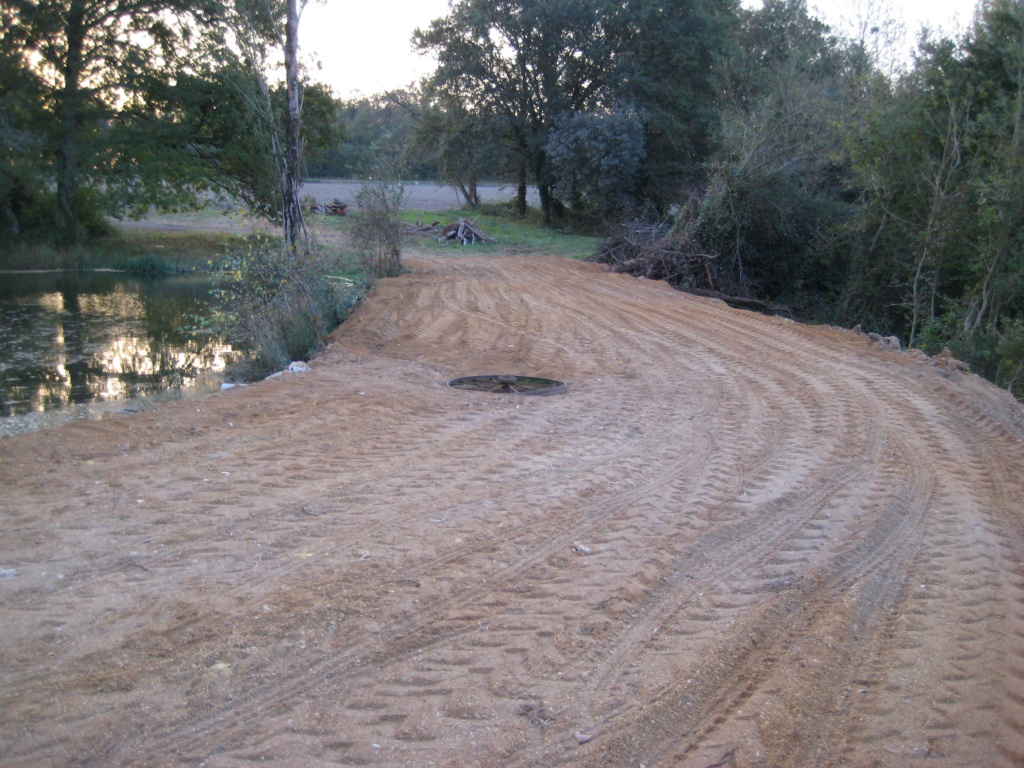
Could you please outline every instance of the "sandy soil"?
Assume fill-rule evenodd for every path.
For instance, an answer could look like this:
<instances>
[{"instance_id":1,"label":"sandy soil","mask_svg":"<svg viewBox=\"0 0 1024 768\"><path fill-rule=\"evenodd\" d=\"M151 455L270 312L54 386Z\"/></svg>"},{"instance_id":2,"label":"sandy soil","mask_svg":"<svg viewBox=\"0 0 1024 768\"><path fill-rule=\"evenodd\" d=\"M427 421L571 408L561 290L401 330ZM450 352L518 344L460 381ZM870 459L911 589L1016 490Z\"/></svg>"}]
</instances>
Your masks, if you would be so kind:
<instances>
[{"instance_id":1,"label":"sandy soil","mask_svg":"<svg viewBox=\"0 0 1024 768\"><path fill-rule=\"evenodd\" d=\"M586 264L557 259L448 257L412 261L413 273L381 284L308 371L103 422L88 422L0 441L0 607L0 764L7 766L615 766L1008 766L1024 764L1024 415L1006 394L972 375L873 344L863 335L765 318ZM496 372L530 373L569 381L568 394L538 397L462 392L442 386L452 376Z\"/></svg>"}]
</instances>

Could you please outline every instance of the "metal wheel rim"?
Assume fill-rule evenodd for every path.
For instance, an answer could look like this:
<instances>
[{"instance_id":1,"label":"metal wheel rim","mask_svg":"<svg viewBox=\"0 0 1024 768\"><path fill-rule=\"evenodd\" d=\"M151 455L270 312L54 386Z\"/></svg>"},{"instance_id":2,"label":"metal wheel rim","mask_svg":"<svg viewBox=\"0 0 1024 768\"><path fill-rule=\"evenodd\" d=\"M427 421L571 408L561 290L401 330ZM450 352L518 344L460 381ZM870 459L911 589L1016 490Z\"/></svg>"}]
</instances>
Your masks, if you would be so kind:
<instances>
[{"instance_id":1,"label":"metal wheel rim","mask_svg":"<svg viewBox=\"0 0 1024 768\"><path fill-rule=\"evenodd\" d=\"M494 374L462 377L450 380L447 384L450 388L471 391L476 391L493 393L544 396L563 393L567 391L567 383L561 381L539 377L529 376L515 376Z\"/></svg>"}]
</instances>

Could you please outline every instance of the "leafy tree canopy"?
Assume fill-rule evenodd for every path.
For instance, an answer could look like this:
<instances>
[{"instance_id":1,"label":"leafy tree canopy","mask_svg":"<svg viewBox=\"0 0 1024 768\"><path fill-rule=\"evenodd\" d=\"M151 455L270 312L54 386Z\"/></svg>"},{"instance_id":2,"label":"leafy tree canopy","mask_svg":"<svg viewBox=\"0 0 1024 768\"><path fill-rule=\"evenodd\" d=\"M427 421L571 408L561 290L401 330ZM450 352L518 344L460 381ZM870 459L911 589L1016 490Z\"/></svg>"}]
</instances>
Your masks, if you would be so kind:
<instances>
[{"instance_id":1,"label":"leafy tree canopy","mask_svg":"<svg viewBox=\"0 0 1024 768\"><path fill-rule=\"evenodd\" d=\"M52 158L57 193L56 208L58 226L66 238L76 239L82 235L77 207L83 182L100 190L100 180L111 166L126 162L132 147L109 142L109 123L123 113L139 109L155 84L164 82L219 41L217 23L222 7L214 0L12 0L4 17L0 43L20 70L32 73L38 86L40 105L47 115L45 136Z\"/></svg>"},{"instance_id":2,"label":"leafy tree canopy","mask_svg":"<svg viewBox=\"0 0 1024 768\"><path fill-rule=\"evenodd\" d=\"M10 236L34 229L54 233L64 243L79 239L102 226L103 215L136 215L154 205L165 209L195 204L198 193L209 188L228 192L273 217L281 212L279 153L288 111L283 87L266 81L274 48L281 46L284 4L268 0L9 0L0 12L0 94L0 138L5 150L0 167L0 232ZM307 120L301 136L308 160L315 161L340 138L335 101L326 88L306 82L304 90Z\"/></svg>"},{"instance_id":3,"label":"leafy tree canopy","mask_svg":"<svg viewBox=\"0 0 1024 768\"><path fill-rule=\"evenodd\" d=\"M547 221L557 204L551 193L558 176L548 157L548 139L557 122L581 113L600 113L618 104L628 104L648 115L644 193L653 196L679 185L707 149L708 129L714 120L712 62L725 49L736 6L725 0L629 0L620 3L609 0L502 0L463 0L453 6L450 14L414 34L418 47L436 53L439 64L429 84L438 93L459 101L466 110L500 119L506 140L536 181Z\"/></svg>"}]
</instances>

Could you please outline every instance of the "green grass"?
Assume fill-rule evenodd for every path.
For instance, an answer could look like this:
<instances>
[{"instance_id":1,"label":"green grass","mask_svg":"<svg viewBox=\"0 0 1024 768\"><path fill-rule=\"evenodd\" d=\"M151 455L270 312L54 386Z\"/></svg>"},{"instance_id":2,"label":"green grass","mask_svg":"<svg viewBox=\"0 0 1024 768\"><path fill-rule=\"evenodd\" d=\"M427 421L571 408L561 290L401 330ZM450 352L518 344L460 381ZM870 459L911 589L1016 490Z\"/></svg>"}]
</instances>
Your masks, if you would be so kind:
<instances>
[{"instance_id":1,"label":"green grass","mask_svg":"<svg viewBox=\"0 0 1024 768\"><path fill-rule=\"evenodd\" d=\"M439 243L427 236L417 241L417 248L432 252L443 252L461 255L475 254L500 256L507 255L546 255L582 259L593 253L600 241L598 237L555 228L545 228L540 221L539 212L531 211L526 218L521 219L502 206L486 206L480 211L452 211L440 214L409 212L403 215L403 220L413 223L421 216L424 223L440 221L444 224L457 222L460 217L472 222L485 236L494 238L494 242L465 246L452 242Z\"/></svg>"},{"instance_id":2,"label":"green grass","mask_svg":"<svg viewBox=\"0 0 1024 768\"><path fill-rule=\"evenodd\" d=\"M427 212L408 210L402 214L402 220L407 223L423 222L427 225L437 221L444 225L458 221L460 217L469 220L488 237L494 238L494 242L482 243L466 246L452 242L438 242L428 235L407 237L404 242L404 254L409 255L416 253L432 254L505 256L510 255L546 255L582 259L593 253L602 238L596 236L571 232L561 229L544 227L540 221L539 212L531 211L525 219L518 218L509 207L492 205L476 211L456 210L445 212ZM347 217L313 217L326 245L351 254L351 247L346 243L348 231L357 212Z\"/></svg>"},{"instance_id":3,"label":"green grass","mask_svg":"<svg viewBox=\"0 0 1024 768\"><path fill-rule=\"evenodd\" d=\"M170 214L154 214L148 219L157 226L153 228L136 228L111 222L109 234L98 236L86 243L69 247L61 247L41 242L0 243L0 269L122 269L146 273L197 271L219 268L228 250L242 242L253 231L244 212L232 211L225 214L223 209L211 206L202 210Z\"/></svg>"},{"instance_id":4,"label":"green grass","mask_svg":"<svg viewBox=\"0 0 1024 768\"><path fill-rule=\"evenodd\" d=\"M154 271L201 271L219 267L229 249L238 245L243 241L242 236L208 233L141 231L130 231L96 243L94 247L100 252L99 257L109 262L112 267L145 272L149 267Z\"/></svg>"},{"instance_id":5,"label":"green grass","mask_svg":"<svg viewBox=\"0 0 1024 768\"><path fill-rule=\"evenodd\" d=\"M154 216L165 229L144 229L124 228L83 245L65 248L42 244L0 245L0 269L122 269L135 272L156 273L219 269L227 253L242 244L251 231L242 218L228 216L232 231L212 231L211 223L224 230L225 217L221 209L209 208L201 211ZM405 254L498 255L546 255L583 259L595 250L601 238L542 226L539 212L531 210L523 220L514 214L511 204L492 204L475 211L455 210L441 213L410 210L403 214L402 220L412 224L417 221L451 223L463 216L496 241L465 246L450 242L439 243L428 236L405 238ZM358 281L364 277L361 258L349 241L348 233L354 216L340 217L310 216L310 222L326 254L338 263L333 275Z\"/></svg>"}]
</instances>

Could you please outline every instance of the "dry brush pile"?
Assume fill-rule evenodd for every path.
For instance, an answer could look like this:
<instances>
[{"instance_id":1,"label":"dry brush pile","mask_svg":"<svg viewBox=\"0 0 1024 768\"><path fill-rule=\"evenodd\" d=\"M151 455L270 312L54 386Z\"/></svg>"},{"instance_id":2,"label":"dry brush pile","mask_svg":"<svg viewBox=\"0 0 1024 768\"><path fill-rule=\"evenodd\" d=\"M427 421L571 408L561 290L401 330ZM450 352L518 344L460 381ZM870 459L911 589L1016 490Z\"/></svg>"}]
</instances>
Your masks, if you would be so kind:
<instances>
[{"instance_id":1,"label":"dry brush pile","mask_svg":"<svg viewBox=\"0 0 1024 768\"><path fill-rule=\"evenodd\" d=\"M683 289L703 289L714 291L736 292L738 287L717 267L716 256L705 251L689 232L678 232L666 221L650 221L642 217L618 224L589 260L609 265L611 271L664 281Z\"/></svg>"},{"instance_id":2,"label":"dry brush pile","mask_svg":"<svg viewBox=\"0 0 1024 768\"><path fill-rule=\"evenodd\" d=\"M789 312L788 308L774 304L768 299L759 299L754 294L752 285L735 271L732 264L703 246L694 232L695 227L691 224L674 226L665 220L654 220L641 216L617 225L588 260L608 265L611 271L657 280L663 280L683 291L721 299L734 306L770 312ZM692 217L683 221L694 222Z\"/></svg>"}]
</instances>

